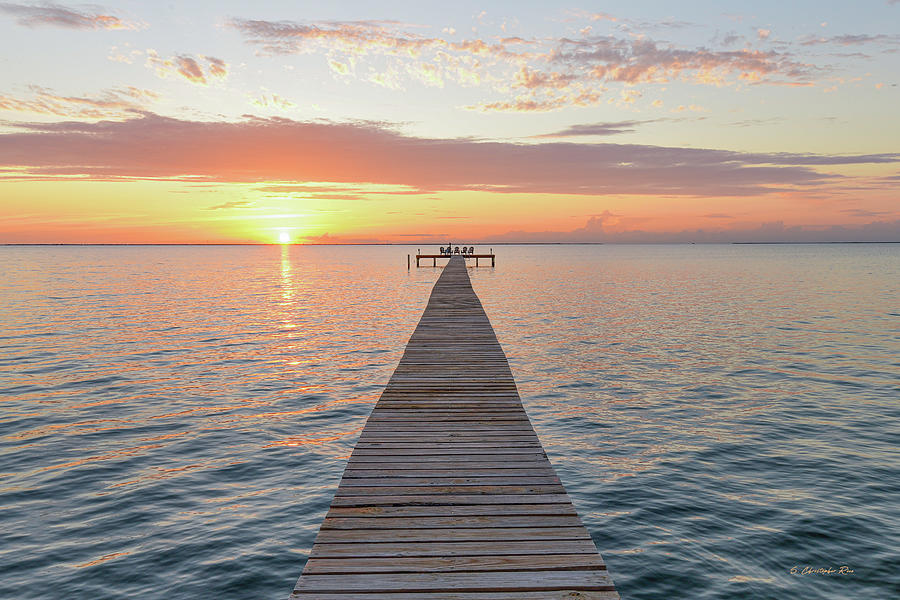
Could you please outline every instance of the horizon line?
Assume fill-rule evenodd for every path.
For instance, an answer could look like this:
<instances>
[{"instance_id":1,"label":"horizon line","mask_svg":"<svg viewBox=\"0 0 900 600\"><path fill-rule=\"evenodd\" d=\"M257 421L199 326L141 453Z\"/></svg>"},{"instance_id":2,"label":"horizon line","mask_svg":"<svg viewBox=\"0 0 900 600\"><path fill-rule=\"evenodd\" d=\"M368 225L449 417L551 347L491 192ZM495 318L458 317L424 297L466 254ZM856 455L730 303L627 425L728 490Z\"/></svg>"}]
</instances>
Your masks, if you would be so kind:
<instances>
[{"instance_id":1,"label":"horizon line","mask_svg":"<svg viewBox=\"0 0 900 600\"><path fill-rule=\"evenodd\" d=\"M444 245L440 242L422 242L400 243L393 242L339 243L286 243L218 242L121 242L117 243L91 242L76 243L72 242L48 242L44 243L0 243L0 246L158 246L383 246ZM900 240L868 241L793 241L742 241L720 242L608 242L470 242L466 244L494 245L501 246L546 245L680 245L802 245L837 244L900 244Z\"/></svg>"}]
</instances>

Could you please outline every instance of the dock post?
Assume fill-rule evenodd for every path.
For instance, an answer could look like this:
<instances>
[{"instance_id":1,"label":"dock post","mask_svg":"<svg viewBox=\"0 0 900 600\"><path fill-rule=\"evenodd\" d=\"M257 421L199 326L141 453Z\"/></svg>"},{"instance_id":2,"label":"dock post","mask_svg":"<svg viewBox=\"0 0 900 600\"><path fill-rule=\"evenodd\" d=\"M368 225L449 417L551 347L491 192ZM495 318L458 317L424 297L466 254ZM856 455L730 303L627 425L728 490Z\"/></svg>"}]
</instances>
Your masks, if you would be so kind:
<instances>
[{"instance_id":1,"label":"dock post","mask_svg":"<svg viewBox=\"0 0 900 600\"><path fill-rule=\"evenodd\" d=\"M409 271L410 269L410 254L408 254L407 257L407 265Z\"/></svg>"}]
</instances>

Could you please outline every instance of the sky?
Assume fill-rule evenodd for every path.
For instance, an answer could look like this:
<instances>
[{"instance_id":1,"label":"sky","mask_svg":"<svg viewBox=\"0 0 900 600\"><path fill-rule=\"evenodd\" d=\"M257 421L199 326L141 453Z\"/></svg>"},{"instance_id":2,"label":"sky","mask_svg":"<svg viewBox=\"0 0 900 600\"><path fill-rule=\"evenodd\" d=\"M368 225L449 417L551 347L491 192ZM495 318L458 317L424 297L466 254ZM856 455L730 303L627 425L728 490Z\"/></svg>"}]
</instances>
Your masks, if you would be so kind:
<instances>
[{"instance_id":1,"label":"sky","mask_svg":"<svg viewBox=\"0 0 900 600\"><path fill-rule=\"evenodd\" d=\"M0 2L0 243L371 243L900 241L900 0L708 2L590 2L554 5L546 2L234 2Z\"/></svg>"}]
</instances>

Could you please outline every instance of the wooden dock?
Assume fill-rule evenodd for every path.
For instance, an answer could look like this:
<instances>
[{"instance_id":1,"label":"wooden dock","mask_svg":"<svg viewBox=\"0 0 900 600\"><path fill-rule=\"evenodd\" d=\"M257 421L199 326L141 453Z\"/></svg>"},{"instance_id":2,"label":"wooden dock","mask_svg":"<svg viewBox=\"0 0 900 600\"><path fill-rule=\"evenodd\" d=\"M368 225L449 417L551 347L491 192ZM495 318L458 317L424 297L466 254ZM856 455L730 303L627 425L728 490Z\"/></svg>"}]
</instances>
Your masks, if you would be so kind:
<instances>
[{"instance_id":1,"label":"wooden dock","mask_svg":"<svg viewBox=\"0 0 900 600\"><path fill-rule=\"evenodd\" d=\"M505 355L471 285L463 257L454 255L444 269L400 362L361 433L291 600L608 600L619 599L602 559L547 458L522 405Z\"/></svg>"},{"instance_id":2,"label":"wooden dock","mask_svg":"<svg viewBox=\"0 0 900 600\"><path fill-rule=\"evenodd\" d=\"M476 266L479 266L479 259L490 259L492 268L495 266L495 254L489 253L475 254L415 254L416 263L416 267L420 267L420 259L432 259L433 263L432 266L437 266L436 259L448 259L454 256L457 256L466 259L475 259Z\"/></svg>"}]
</instances>

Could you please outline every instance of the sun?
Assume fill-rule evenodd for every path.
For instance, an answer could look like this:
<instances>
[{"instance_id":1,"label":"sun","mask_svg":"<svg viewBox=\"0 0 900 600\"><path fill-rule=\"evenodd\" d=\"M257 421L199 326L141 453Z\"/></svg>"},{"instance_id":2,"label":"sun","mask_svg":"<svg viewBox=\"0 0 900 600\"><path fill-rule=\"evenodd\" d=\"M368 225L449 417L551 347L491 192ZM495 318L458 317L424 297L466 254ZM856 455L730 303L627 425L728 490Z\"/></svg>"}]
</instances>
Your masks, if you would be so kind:
<instances>
[{"instance_id":1,"label":"sun","mask_svg":"<svg viewBox=\"0 0 900 600\"><path fill-rule=\"evenodd\" d=\"M289 233L285 231L281 231L279 235L279 243L282 244L290 244L291 242L291 237Z\"/></svg>"}]
</instances>

